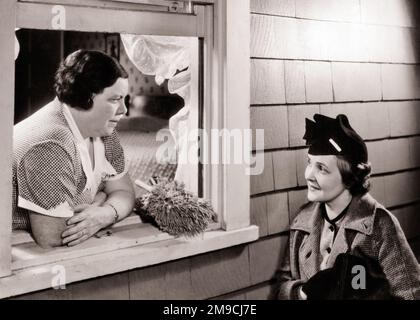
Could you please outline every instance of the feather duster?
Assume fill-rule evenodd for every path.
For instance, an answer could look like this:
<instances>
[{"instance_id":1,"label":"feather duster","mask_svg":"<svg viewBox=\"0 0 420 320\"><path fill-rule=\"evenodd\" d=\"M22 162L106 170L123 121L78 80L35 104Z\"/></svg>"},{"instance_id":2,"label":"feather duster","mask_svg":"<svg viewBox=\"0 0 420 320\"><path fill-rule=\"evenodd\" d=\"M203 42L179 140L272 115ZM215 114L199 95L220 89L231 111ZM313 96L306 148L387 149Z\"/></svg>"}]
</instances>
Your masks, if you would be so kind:
<instances>
[{"instance_id":1,"label":"feather duster","mask_svg":"<svg viewBox=\"0 0 420 320\"><path fill-rule=\"evenodd\" d=\"M214 211L209 201L200 198L185 189L185 185L181 182L162 179L153 186L148 185L141 181L137 180L136 184L150 192L136 199L135 210L144 217L152 219L156 226L163 231L173 236L179 236L194 237L204 232L208 226L210 222L217 222L217 215Z\"/></svg>"}]
</instances>

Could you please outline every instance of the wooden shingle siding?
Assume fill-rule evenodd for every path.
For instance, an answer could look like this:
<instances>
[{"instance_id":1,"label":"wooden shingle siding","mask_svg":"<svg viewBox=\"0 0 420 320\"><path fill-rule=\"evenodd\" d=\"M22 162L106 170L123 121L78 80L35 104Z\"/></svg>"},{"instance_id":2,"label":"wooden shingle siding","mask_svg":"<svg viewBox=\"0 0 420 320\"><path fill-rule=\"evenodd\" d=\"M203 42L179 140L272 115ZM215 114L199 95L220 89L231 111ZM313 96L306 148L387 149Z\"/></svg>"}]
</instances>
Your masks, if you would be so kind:
<instances>
[{"instance_id":1,"label":"wooden shingle siding","mask_svg":"<svg viewBox=\"0 0 420 320\"><path fill-rule=\"evenodd\" d=\"M315 61L305 61L305 79L306 95L306 99L308 103L324 102L333 102L333 92L331 68L331 63L327 62Z\"/></svg>"},{"instance_id":2,"label":"wooden shingle siding","mask_svg":"<svg viewBox=\"0 0 420 320\"><path fill-rule=\"evenodd\" d=\"M389 175L385 176L385 202L384 204L388 207L392 207L400 205L405 204L411 203L420 200L420 169L415 171L408 171ZM398 157L398 154L393 156Z\"/></svg>"},{"instance_id":3,"label":"wooden shingle siding","mask_svg":"<svg viewBox=\"0 0 420 320\"><path fill-rule=\"evenodd\" d=\"M415 44L417 35L415 29L405 27L356 24L340 22L321 21L262 15L251 15L251 56L261 58L303 60L322 60L342 62L409 63L418 63Z\"/></svg>"},{"instance_id":4,"label":"wooden shingle siding","mask_svg":"<svg viewBox=\"0 0 420 320\"><path fill-rule=\"evenodd\" d=\"M385 185L385 176L378 176L370 179L371 188L370 193L375 199L384 205L386 205Z\"/></svg>"},{"instance_id":5,"label":"wooden shingle siding","mask_svg":"<svg viewBox=\"0 0 420 320\"><path fill-rule=\"evenodd\" d=\"M288 194L285 192L281 193L271 194L266 196L267 200L267 210L268 230L268 234L272 235L287 231L289 228L289 217L284 213L288 211Z\"/></svg>"},{"instance_id":6,"label":"wooden shingle siding","mask_svg":"<svg viewBox=\"0 0 420 320\"><path fill-rule=\"evenodd\" d=\"M166 265L159 265L129 272L129 278L130 298L133 300L152 300L165 299L166 295L166 289L167 287L165 281Z\"/></svg>"},{"instance_id":7,"label":"wooden shingle siding","mask_svg":"<svg viewBox=\"0 0 420 320\"><path fill-rule=\"evenodd\" d=\"M289 143L288 134L288 130L287 107L283 106L271 106L269 107L265 106L263 107L251 107L251 126L253 129L253 150L261 150L262 147L256 148L255 141L255 129L264 129L264 145L262 150L282 148L288 147Z\"/></svg>"},{"instance_id":8,"label":"wooden shingle siding","mask_svg":"<svg viewBox=\"0 0 420 320\"><path fill-rule=\"evenodd\" d=\"M413 14L416 8L415 4L417 0L360 0L361 8L361 15L362 23L375 24L390 25L408 27L416 26L416 20Z\"/></svg>"},{"instance_id":9,"label":"wooden shingle siding","mask_svg":"<svg viewBox=\"0 0 420 320\"><path fill-rule=\"evenodd\" d=\"M415 135L420 133L420 101L402 101L400 102L393 102L388 105L389 110L390 128L391 132L390 133L392 137L404 136L411 135Z\"/></svg>"},{"instance_id":10,"label":"wooden shingle siding","mask_svg":"<svg viewBox=\"0 0 420 320\"><path fill-rule=\"evenodd\" d=\"M128 273L122 273L103 278L96 279L90 280L72 285L71 290L71 300L84 300L88 299L99 300L107 300L111 299L126 300L130 298L128 287Z\"/></svg>"},{"instance_id":11,"label":"wooden shingle siding","mask_svg":"<svg viewBox=\"0 0 420 320\"><path fill-rule=\"evenodd\" d=\"M302 61L287 60L285 63L285 82L286 98L286 102L290 104L294 103L306 103L305 74L305 63Z\"/></svg>"},{"instance_id":12,"label":"wooden shingle siding","mask_svg":"<svg viewBox=\"0 0 420 320\"><path fill-rule=\"evenodd\" d=\"M420 169L414 169L416 170L405 171L394 173L387 173L386 175L374 176L371 180L372 188L370 192L374 198L389 208L397 207L403 205L411 204L416 202L420 202L420 185L418 182L420 178Z\"/></svg>"},{"instance_id":13,"label":"wooden shingle siding","mask_svg":"<svg viewBox=\"0 0 420 320\"><path fill-rule=\"evenodd\" d=\"M274 15L285 16L289 16L294 17L296 12L295 7L295 0L281 0L283 1L275 0L250 0L251 8L250 6L251 13L257 13Z\"/></svg>"},{"instance_id":14,"label":"wooden shingle siding","mask_svg":"<svg viewBox=\"0 0 420 320\"><path fill-rule=\"evenodd\" d=\"M287 243L287 236L278 236L274 237L271 237L249 245L249 256L251 284L254 285L272 279L283 257Z\"/></svg>"},{"instance_id":15,"label":"wooden shingle siding","mask_svg":"<svg viewBox=\"0 0 420 320\"><path fill-rule=\"evenodd\" d=\"M241 289L250 286L250 272L248 250L248 246L239 246L230 249L219 251L213 253L195 257L191 259L191 279L195 298L200 299L204 299L214 297Z\"/></svg>"},{"instance_id":16,"label":"wooden shingle siding","mask_svg":"<svg viewBox=\"0 0 420 320\"><path fill-rule=\"evenodd\" d=\"M251 224L256 225L259 227L259 234L260 238L268 235L268 228L267 205L267 200L266 196L260 196L255 198L251 198L250 205L251 220Z\"/></svg>"},{"instance_id":17,"label":"wooden shingle siding","mask_svg":"<svg viewBox=\"0 0 420 320\"><path fill-rule=\"evenodd\" d=\"M419 220L420 204L416 204L392 210L392 212L398 219L408 239L410 239L418 237L418 232L420 229L420 218Z\"/></svg>"},{"instance_id":18,"label":"wooden shingle siding","mask_svg":"<svg viewBox=\"0 0 420 320\"><path fill-rule=\"evenodd\" d=\"M373 174L378 174L403 170L411 169L416 167L413 161L413 158L410 153L410 142L408 138L401 138L399 139L385 140L370 142L367 143L370 161L372 164L373 170Z\"/></svg>"},{"instance_id":19,"label":"wooden shingle siding","mask_svg":"<svg viewBox=\"0 0 420 320\"><path fill-rule=\"evenodd\" d=\"M297 190L289 191L288 193L289 213L289 221L292 222L297 214L300 207L308 201L307 198L307 191L308 190L305 189L301 190Z\"/></svg>"},{"instance_id":20,"label":"wooden shingle siding","mask_svg":"<svg viewBox=\"0 0 420 320\"><path fill-rule=\"evenodd\" d=\"M275 190L278 190L292 188L297 186L297 166L296 152L289 150L283 150L281 151L273 152L273 163Z\"/></svg>"},{"instance_id":21,"label":"wooden shingle siding","mask_svg":"<svg viewBox=\"0 0 420 320\"><path fill-rule=\"evenodd\" d=\"M245 295L247 300L265 300L270 299L272 295L273 289L272 285L268 283L264 283L261 285L255 286L250 288L245 291Z\"/></svg>"},{"instance_id":22,"label":"wooden shingle siding","mask_svg":"<svg viewBox=\"0 0 420 320\"><path fill-rule=\"evenodd\" d=\"M297 172L298 186L301 187L306 186L305 172L308 162L308 148L303 148L305 149L299 149L295 151L296 155L297 167Z\"/></svg>"},{"instance_id":23,"label":"wooden shingle siding","mask_svg":"<svg viewBox=\"0 0 420 320\"><path fill-rule=\"evenodd\" d=\"M194 293L192 285L191 272L191 259L185 259L173 262L167 265L165 277L166 299L174 300L185 299L195 299Z\"/></svg>"},{"instance_id":24,"label":"wooden shingle siding","mask_svg":"<svg viewBox=\"0 0 420 320\"><path fill-rule=\"evenodd\" d=\"M305 146L305 141L302 139L305 132L305 118L312 118L314 114L320 112L320 106L316 104L311 104L307 105L294 105L288 107L289 127L290 147Z\"/></svg>"},{"instance_id":25,"label":"wooden shingle siding","mask_svg":"<svg viewBox=\"0 0 420 320\"><path fill-rule=\"evenodd\" d=\"M284 104L286 100L285 96L284 73L284 62L280 60L253 60L251 62L251 104Z\"/></svg>"},{"instance_id":26,"label":"wooden shingle siding","mask_svg":"<svg viewBox=\"0 0 420 320\"><path fill-rule=\"evenodd\" d=\"M385 65L385 64L381 66L382 68L382 76L383 96L384 100L401 100L420 99L420 81L419 77L420 71L420 66L416 65Z\"/></svg>"},{"instance_id":27,"label":"wooden shingle siding","mask_svg":"<svg viewBox=\"0 0 420 320\"><path fill-rule=\"evenodd\" d=\"M410 160L413 165L413 167L420 167L420 137L418 136L414 137L410 137L409 139L409 143L410 153L411 160Z\"/></svg>"},{"instance_id":28,"label":"wooden shingle siding","mask_svg":"<svg viewBox=\"0 0 420 320\"><path fill-rule=\"evenodd\" d=\"M295 1L296 5L296 17L317 20L341 21L346 22L360 22L360 13L359 0L348 0L344 1L328 0L299 0Z\"/></svg>"},{"instance_id":29,"label":"wooden shingle siding","mask_svg":"<svg viewBox=\"0 0 420 320\"><path fill-rule=\"evenodd\" d=\"M303 58L304 46L301 42L299 36L298 24L295 19L260 15L251 15L251 57L266 58L274 58L283 59L287 58L292 59Z\"/></svg>"},{"instance_id":30,"label":"wooden shingle siding","mask_svg":"<svg viewBox=\"0 0 420 320\"><path fill-rule=\"evenodd\" d=\"M272 191L274 190L273 162L272 155L273 153L269 152L264 154L263 160L264 162L264 169L262 174L258 175L251 176L251 195Z\"/></svg>"},{"instance_id":31,"label":"wooden shingle siding","mask_svg":"<svg viewBox=\"0 0 420 320\"><path fill-rule=\"evenodd\" d=\"M343 63L345 62L334 62L332 65L332 76L333 80L334 102L354 101L376 101L381 100L382 96L381 83L381 75L380 73L381 69L379 64Z\"/></svg>"},{"instance_id":32,"label":"wooden shingle siding","mask_svg":"<svg viewBox=\"0 0 420 320\"><path fill-rule=\"evenodd\" d=\"M245 291L240 291L236 292L230 293L216 297L211 298L210 300L245 300L247 299Z\"/></svg>"},{"instance_id":33,"label":"wooden shingle siding","mask_svg":"<svg viewBox=\"0 0 420 320\"><path fill-rule=\"evenodd\" d=\"M123 273L85 281L68 285L63 289L59 289L57 290L53 289L37 292L14 298L12 299L39 300L82 300L86 299L95 300L125 300L130 299L128 273Z\"/></svg>"},{"instance_id":34,"label":"wooden shingle siding","mask_svg":"<svg viewBox=\"0 0 420 320\"><path fill-rule=\"evenodd\" d=\"M335 117L339 114L346 114L353 128L366 140L383 139L391 136L390 131L390 125L389 106L393 103L385 102L373 102L371 103L343 103L325 104L320 106L320 113L330 117Z\"/></svg>"}]
</instances>

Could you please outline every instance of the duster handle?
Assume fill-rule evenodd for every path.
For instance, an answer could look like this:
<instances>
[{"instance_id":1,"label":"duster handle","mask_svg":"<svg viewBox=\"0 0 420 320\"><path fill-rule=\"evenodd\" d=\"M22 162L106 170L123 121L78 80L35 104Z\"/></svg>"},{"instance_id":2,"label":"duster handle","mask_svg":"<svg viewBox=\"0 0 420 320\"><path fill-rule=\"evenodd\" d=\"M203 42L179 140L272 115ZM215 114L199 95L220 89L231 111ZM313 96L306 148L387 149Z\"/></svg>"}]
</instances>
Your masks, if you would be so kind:
<instances>
[{"instance_id":1,"label":"duster handle","mask_svg":"<svg viewBox=\"0 0 420 320\"><path fill-rule=\"evenodd\" d=\"M151 186L147 184L141 180L137 179L136 181L135 179L135 184L140 187L144 189L149 192L151 192L153 190L153 186Z\"/></svg>"}]
</instances>

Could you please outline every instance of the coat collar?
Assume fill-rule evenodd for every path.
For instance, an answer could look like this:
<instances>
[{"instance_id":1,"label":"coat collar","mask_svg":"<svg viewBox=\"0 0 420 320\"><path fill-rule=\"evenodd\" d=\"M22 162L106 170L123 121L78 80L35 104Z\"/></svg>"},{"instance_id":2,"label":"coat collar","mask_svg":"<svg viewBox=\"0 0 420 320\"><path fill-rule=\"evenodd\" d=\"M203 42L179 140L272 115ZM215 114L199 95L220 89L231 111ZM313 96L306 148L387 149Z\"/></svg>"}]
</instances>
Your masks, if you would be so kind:
<instances>
[{"instance_id":1,"label":"coat collar","mask_svg":"<svg viewBox=\"0 0 420 320\"><path fill-rule=\"evenodd\" d=\"M368 194L361 196L353 197L347 212L342 222L342 227L353 230L368 235L372 234L374 220L377 207L383 208L373 197ZM316 229L319 222L322 218L321 213L321 203L308 203L303 207L298 215L293 222L291 228L293 230L301 230L310 233Z\"/></svg>"}]
</instances>

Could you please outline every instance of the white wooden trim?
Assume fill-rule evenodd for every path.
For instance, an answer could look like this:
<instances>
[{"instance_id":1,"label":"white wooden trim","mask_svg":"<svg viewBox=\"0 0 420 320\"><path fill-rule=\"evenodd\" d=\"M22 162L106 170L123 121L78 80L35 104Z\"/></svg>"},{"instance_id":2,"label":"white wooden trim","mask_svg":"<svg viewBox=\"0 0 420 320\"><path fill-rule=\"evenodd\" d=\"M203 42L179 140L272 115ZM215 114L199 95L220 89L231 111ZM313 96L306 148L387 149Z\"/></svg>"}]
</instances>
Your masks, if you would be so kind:
<instances>
[{"instance_id":1,"label":"white wooden trim","mask_svg":"<svg viewBox=\"0 0 420 320\"><path fill-rule=\"evenodd\" d=\"M51 288L52 286L52 279L56 275L53 271L55 266L60 265L65 269L66 284L134 269L153 265L200 254L254 241L258 238L258 227L252 226L250 227L229 232L223 231L216 231L206 232L202 238L186 239L182 238L156 242L145 245L122 249L89 256L62 261L58 264L54 263L14 271L13 275L0 279L0 298L4 298L41 290Z\"/></svg>"},{"instance_id":2,"label":"white wooden trim","mask_svg":"<svg viewBox=\"0 0 420 320\"><path fill-rule=\"evenodd\" d=\"M99 4L103 6L108 6L114 3L134 4L137 5L141 4L153 6L164 6L162 5L168 6L172 2L178 1L185 2L190 2L194 4L214 4L214 0L155 0L101 0L103 1L97 0L19 0L19 2L42 3L68 4L74 4L88 6L95 1Z\"/></svg>"},{"instance_id":3,"label":"white wooden trim","mask_svg":"<svg viewBox=\"0 0 420 320\"><path fill-rule=\"evenodd\" d=\"M110 2L124 2L141 4L158 5L167 5L172 2L176 2L177 0L110 0ZM190 2L194 4L213 4L215 0L178 0L178 1L185 2ZM41 1L43 0L38 0Z\"/></svg>"},{"instance_id":4,"label":"white wooden trim","mask_svg":"<svg viewBox=\"0 0 420 320\"><path fill-rule=\"evenodd\" d=\"M161 11L168 12L168 8L166 5L165 7L156 5L145 4L141 4L136 2L129 1L107 0L46 0L19 0L19 2L24 3L36 3L49 4L69 6L90 7L102 8L115 9L138 10L155 11Z\"/></svg>"},{"instance_id":5,"label":"white wooden trim","mask_svg":"<svg viewBox=\"0 0 420 320\"><path fill-rule=\"evenodd\" d=\"M13 246L12 251L12 270L14 271L26 268L52 263L57 263L72 259L83 259L84 257L96 254L114 251L139 245L171 239L172 237L165 233L160 232L158 229L148 224L138 224L134 224L121 228L116 232L109 236L105 236L100 239L93 237L79 245L75 247L63 247L48 249L43 249L34 242L17 245Z\"/></svg>"},{"instance_id":6,"label":"white wooden trim","mask_svg":"<svg viewBox=\"0 0 420 320\"><path fill-rule=\"evenodd\" d=\"M223 105L222 123L218 128L226 128L230 130L250 130L250 124L250 9L250 0L218 0L215 5L216 15L216 39L220 39L217 45L219 61L219 68L218 72L220 89L219 96ZM232 230L250 225L250 176L246 175L247 167L246 163L240 164L223 164L223 216L226 230ZM227 149L223 145L223 150Z\"/></svg>"},{"instance_id":7,"label":"white wooden trim","mask_svg":"<svg viewBox=\"0 0 420 320\"><path fill-rule=\"evenodd\" d=\"M111 1L122 2L130 2L143 4L154 5L167 5L171 3L172 2L176 2L176 0L113 0ZM179 0L179 1L188 3L205 5L206 4L214 4L214 0Z\"/></svg>"},{"instance_id":8,"label":"white wooden trim","mask_svg":"<svg viewBox=\"0 0 420 320\"><path fill-rule=\"evenodd\" d=\"M128 33L146 35L185 36L198 37L203 35L199 33L200 29L198 19L195 15L189 15L175 14L160 12L149 12L126 10L115 10L104 8L65 6L65 28L62 30L74 30L90 32L97 32ZM54 5L48 4L17 3L17 27L53 30L52 19L55 15L52 11ZM162 24L156 24L156 21L162 21ZM100 19L92 19L92 17L100 17Z\"/></svg>"},{"instance_id":9,"label":"white wooden trim","mask_svg":"<svg viewBox=\"0 0 420 320\"><path fill-rule=\"evenodd\" d=\"M185 13L186 14L191 14L191 7L195 4L206 5L213 4L214 0L196 0L192 1L186 0L177 1L167 0L18 0L23 3L49 4L69 6L90 7L102 8L134 10L153 11L170 12L173 14ZM174 2L185 2L184 7L179 8L178 11L171 10Z\"/></svg>"},{"instance_id":10,"label":"white wooden trim","mask_svg":"<svg viewBox=\"0 0 420 320\"><path fill-rule=\"evenodd\" d=\"M30 267L53 263L59 263L62 261L84 257L141 245L172 239L174 239L174 237L162 232L151 224L135 223L125 225L110 229L112 234L108 235L104 235L100 238L93 237L81 244L75 247L63 247L48 249L42 249L34 242L28 242L13 246L12 251L12 271L14 271ZM216 223L210 227L208 232L220 229Z\"/></svg>"},{"instance_id":11,"label":"white wooden trim","mask_svg":"<svg viewBox=\"0 0 420 320\"><path fill-rule=\"evenodd\" d=\"M205 8L203 27L206 36L204 39L204 55L203 59L204 69L204 95L203 126L208 138L208 148L204 154L206 162L203 166L203 189L204 197L211 200L212 206L219 214L219 218L223 219L222 191L221 191L223 178L222 173L222 165L212 164L212 160L216 160L221 164L221 147L217 144L212 144L211 135L211 129L218 129L221 125L221 99L219 99L220 93L220 83L223 79L218 72L221 67L218 58L218 43L215 39L215 22L216 18L213 5Z\"/></svg>"},{"instance_id":12,"label":"white wooden trim","mask_svg":"<svg viewBox=\"0 0 420 320\"><path fill-rule=\"evenodd\" d=\"M11 259L11 249L12 211L12 158L14 105L14 58L15 38L14 34L15 22L15 0L6 0L0 2L0 38L1 42L0 59L0 74L4 77L0 84L0 95L2 100L0 122L0 131L2 152L0 152L0 209L0 277L6 276L10 275Z\"/></svg>"},{"instance_id":13,"label":"white wooden trim","mask_svg":"<svg viewBox=\"0 0 420 320\"><path fill-rule=\"evenodd\" d=\"M214 129L241 130L250 128L250 47L250 23L249 0L217 0L213 9L207 9L207 18L205 30L214 32L214 37L205 38L206 43L214 47L212 56L205 56L205 63L207 67L205 80L207 87L211 86L211 95L205 95L204 123L208 133L209 141L208 161L217 159L220 165L204 165L205 183L204 187L205 195L211 200L214 207L222 215L222 225L225 230L232 230L245 227L250 225L250 176L246 175L247 164L228 164L224 163L226 149L221 138L214 144L209 130Z\"/></svg>"}]
</instances>

